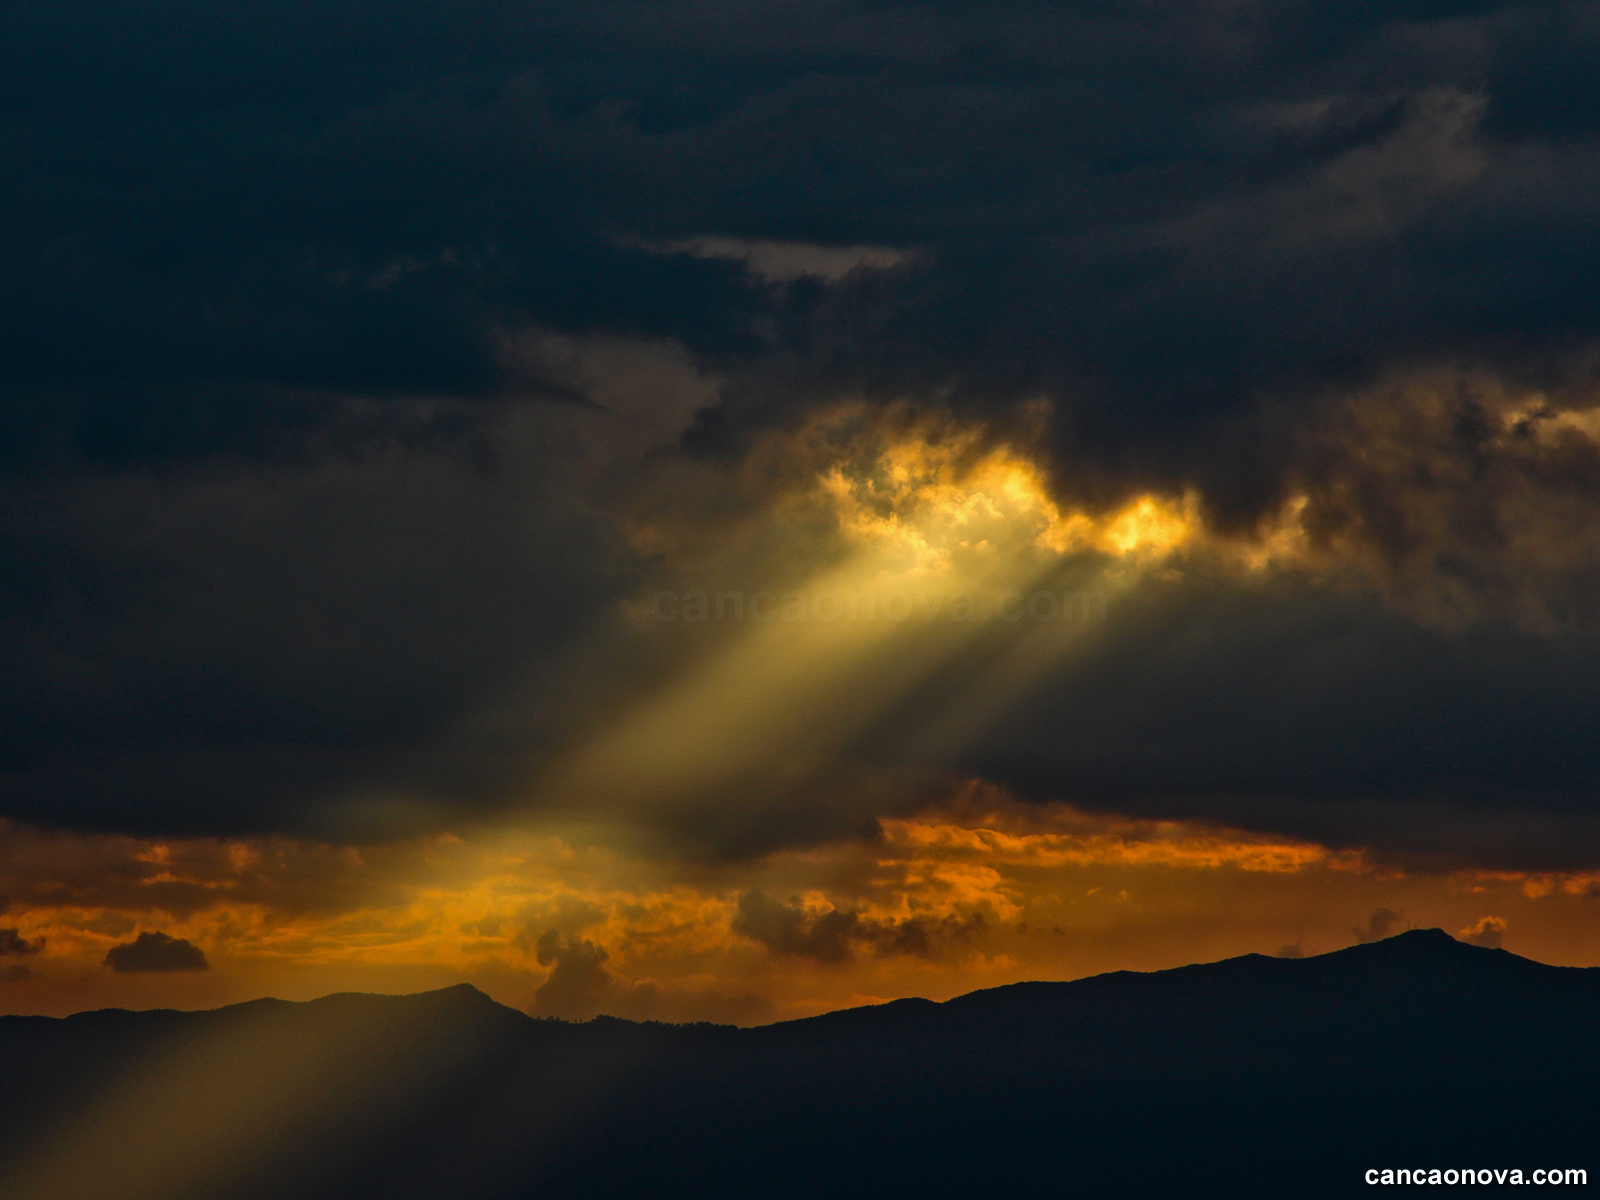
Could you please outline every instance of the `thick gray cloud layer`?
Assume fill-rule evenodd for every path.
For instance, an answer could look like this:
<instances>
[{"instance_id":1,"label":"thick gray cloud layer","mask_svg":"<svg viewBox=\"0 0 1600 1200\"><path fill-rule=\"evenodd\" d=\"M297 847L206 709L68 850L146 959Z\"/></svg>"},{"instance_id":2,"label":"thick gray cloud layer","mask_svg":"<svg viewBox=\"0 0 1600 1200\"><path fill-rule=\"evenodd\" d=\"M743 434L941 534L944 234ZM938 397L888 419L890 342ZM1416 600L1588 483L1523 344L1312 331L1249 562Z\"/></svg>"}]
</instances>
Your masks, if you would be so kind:
<instances>
[{"instance_id":1,"label":"thick gray cloud layer","mask_svg":"<svg viewBox=\"0 0 1600 1200\"><path fill-rule=\"evenodd\" d=\"M1178 455L1197 427L1261 394L1355 376L1395 357L1473 352L1531 365L1591 335L1596 244L1586 199L1596 178L1594 9L1584 4L942 5L499 5L458 13L427 6L163 6L159 12L86 3L11 7L1 101L17 179L5 205L7 414L14 454L74 453L99 461L274 446L327 415L315 392L486 394L495 388L494 329L508 320L682 337L706 354L786 349L820 381L945 388L981 400L1051 389L1074 399L1071 440L1134 457L1153 440ZM920 267L838 288L792 287L779 302L727 260L647 249L715 235L924 249Z\"/></svg>"},{"instance_id":2,"label":"thick gray cloud layer","mask_svg":"<svg viewBox=\"0 0 1600 1200\"><path fill-rule=\"evenodd\" d=\"M1495 625L1459 633L1426 629L1362 596L1339 596L1282 583L1263 587L1194 584L1128 597L1070 667L1021 697L961 764L1041 797L1066 796L1088 807L1162 817L1182 816L1295 834L1338 846L1369 846L1413 862L1475 862L1486 866L1568 868L1593 863L1600 840L1600 816L1593 803L1600 763L1590 731L1600 647L1592 633L1536 634Z\"/></svg>"},{"instance_id":3,"label":"thick gray cloud layer","mask_svg":"<svg viewBox=\"0 0 1600 1200\"><path fill-rule=\"evenodd\" d=\"M574 413L616 410L548 339L678 347L726 385L688 434L696 451L718 453L837 394L927 399L1003 421L1013 402L1048 397L1057 485L1090 499L1193 484L1216 522L1242 527L1296 488L1310 488L1323 530L1366 548L1381 592L1422 623L1350 597L1179 596L1120 617L1083 674L1047 686L963 763L1034 791L1473 857L1508 839L1530 860L1559 840L1516 817L1589 821L1592 570L1577 551L1509 558L1503 512L1594 493L1592 453L1534 453L1484 432L1465 400L1425 430L1381 434L1436 450L1394 467L1349 450L1374 424L1328 418L1330 399L1413 369L1456 366L1575 401L1593 385L1600 178L1600 5L1483 3L817 4L165 5L9 4L0 24L0 140L12 185L0 192L0 606L0 811L36 821L149 829L327 831L325 798L383 796L402 825L496 802L591 695L560 694L509 733L476 724L602 621L649 570L604 515L605 480L575 473ZM609 425L613 464L650 453L634 413ZM1422 534L1394 495L1434 497ZM1478 604L1510 625L1463 632ZM1467 808L1450 836L1427 814ZM696 404L668 396L675 430Z\"/></svg>"}]
</instances>

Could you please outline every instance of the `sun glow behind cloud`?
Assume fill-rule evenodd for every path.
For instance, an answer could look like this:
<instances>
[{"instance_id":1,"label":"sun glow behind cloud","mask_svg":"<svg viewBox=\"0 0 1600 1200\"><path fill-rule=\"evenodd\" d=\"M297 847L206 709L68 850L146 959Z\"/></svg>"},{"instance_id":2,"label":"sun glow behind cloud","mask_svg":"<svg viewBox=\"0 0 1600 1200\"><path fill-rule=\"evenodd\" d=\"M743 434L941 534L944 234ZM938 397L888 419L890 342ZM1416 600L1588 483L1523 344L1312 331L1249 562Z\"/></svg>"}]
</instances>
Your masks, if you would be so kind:
<instances>
[{"instance_id":1,"label":"sun glow behind cloud","mask_svg":"<svg viewBox=\"0 0 1600 1200\"><path fill-rule=\"evenodd\" d=\"M978 567L987 552L990 561L1046 552L1056 555L1095 551L1115 556L1168 554L1195 536L1199 527L1192 495L1176 500L1145 494L1097 516L1081 510L1062 511L1037 464L1010 445L985 446L982 429L919 429L881 446L874 458L830 465L821 473L820 487L833 502L842 530L855 543L876 548L888 564L929 572Z\"/></svg>"},{"instance_id":2,"label":"sun glow behind cloud","mask_svg":"<svg viewBox=\"0 0 1600 1200\"><path fill-rule=\"evenodd\" d=\"M717 808L723 826L760 821L809 790L840 786L837 773L857 743L899 720L886 761L916 768L898 782L880 770L875 783L893 789L919 786L1014 695L1092 636L1117 596L1202 536L1196 498L1138 495L1102 513L1060 507L1039 468L1024 452L977 427L897 416L898 429L848 407L758 453L781 463L792 485L771 499L764 517L779 542L789 529L829 529L810 572L781 582L745 571L703 572L634 609L641 629L660 639L688 636L696 623L718 626L717 634L676 678L584 740L530 789L529 808L677 812ZM929 683L959 667L966 680L930 705ZM670 547L671 537L645 531L652 546Z\"/></svg>"}]
</instances>

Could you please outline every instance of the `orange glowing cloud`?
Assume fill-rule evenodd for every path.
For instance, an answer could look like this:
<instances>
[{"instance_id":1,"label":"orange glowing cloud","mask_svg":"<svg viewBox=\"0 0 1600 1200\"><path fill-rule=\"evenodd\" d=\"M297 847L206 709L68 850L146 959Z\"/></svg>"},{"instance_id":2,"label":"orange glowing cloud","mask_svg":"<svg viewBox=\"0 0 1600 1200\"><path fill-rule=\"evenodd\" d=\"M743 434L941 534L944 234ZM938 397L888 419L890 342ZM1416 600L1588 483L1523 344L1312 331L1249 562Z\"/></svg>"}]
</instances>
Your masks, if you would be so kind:
<instances>
[{"instance_id":1,"label":"orange glowing cloud","mask_svg":"<svg viewBox=\"0 0 1600 1200\"><path fill-rule=\"evenodd\" d=\"M638 1017L759 1021L902 995L944 996L1017 979L1073 977L1119 967L1151 968L1251 951L1335 949L1377 909L1411 921L1504 936L1517 949L1553 961L1600 961L1588 911L1590 876L1405 875L1314 844L1183 822L1141 822L1018 803L1001 790L970 783L919 815L881 819L870 834L736 862L692 864L625 852L567 829L486 831L357 849L280 839L218 841L49 834L10 825L0 857L0 885L12 899L5 922L29 948L27 976L0 982L0 1004L13 1011L65 1011L108 1005L204 1007L267 993L302 999L332 990L413 990L467 979L507 1002L537 1012L580 1017L603 1011ZM108 948L154 930L199 946L212 969L185 974L116 974L102 965Z\"/></svg>"}]
</instances>

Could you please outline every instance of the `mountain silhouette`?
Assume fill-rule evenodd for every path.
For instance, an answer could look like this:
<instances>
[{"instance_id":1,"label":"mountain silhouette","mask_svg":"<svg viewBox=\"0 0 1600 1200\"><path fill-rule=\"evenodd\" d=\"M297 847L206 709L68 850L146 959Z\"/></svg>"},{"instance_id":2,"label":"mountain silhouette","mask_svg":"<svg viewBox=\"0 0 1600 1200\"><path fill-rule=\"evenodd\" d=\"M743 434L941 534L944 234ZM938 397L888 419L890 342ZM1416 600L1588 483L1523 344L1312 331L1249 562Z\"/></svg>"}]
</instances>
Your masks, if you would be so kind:
<instances>
[{"instance_id":1,"label":"mountain silhouette","mask_svg":"<svg viewBox=\"0 0 1600 1200\"><path fill-rule=\"evenodd\" d=\"M1367 1168L1584 1168L1600 1112L1600 969L1553 967L1425 930L1293 961L1255 955L1152 973L1118 972L1066 983L1021 983L944 1001L905 1000L755 1028L529 1018L466 985L411 996L335 995L307 1003L262 1000L201 1013L100 1011L64 1018L0 1017L0 1195L27 1200L286 1200L439 1197L486 1200L538 1197L1340 1196L1368 1193Z\"/></svg>"}]
</instances>

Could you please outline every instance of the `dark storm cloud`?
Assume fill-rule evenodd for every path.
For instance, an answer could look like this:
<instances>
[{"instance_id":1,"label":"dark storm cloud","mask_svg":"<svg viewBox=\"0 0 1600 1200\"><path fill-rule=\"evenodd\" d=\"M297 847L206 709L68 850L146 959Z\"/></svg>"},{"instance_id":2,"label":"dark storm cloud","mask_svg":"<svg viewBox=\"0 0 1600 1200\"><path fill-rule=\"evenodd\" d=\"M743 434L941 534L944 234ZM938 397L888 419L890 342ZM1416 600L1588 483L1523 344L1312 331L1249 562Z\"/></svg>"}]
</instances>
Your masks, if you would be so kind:
<instances>
[{"instance_id":1,"label":"dark storm cloud","mask_svg":"<svg viewBox=\"0 0 1600 1200\"><path fill-rule=\"evenodd\" d=\"M758 327L798 354L813 382L948 389L977 402L1052 390L1073 400L1069 440L1133 455L1142 442L1170 442L1260 394L1357 374L1398 356L1476 351L1502 356L1588 337L1595 314L1588 281L1597 248L1583 200L1595 178L1593 73L1600 37L1586 5L1405 4L863 6L703 4L664 10L623 3L444 10L243 4L223 15L186 4L150 12L85 3L12 7L2 95L17 179L6 205L8 416L17 441L42 454L66 445L100 459L247 444L306 417L273 387L464 395L493 390L493 330L506 319L682 337L708 354L753 350ZM924 247L923 268L840 288L796 286L759 322L765 298L727 262L646 252L639 243L710 235Z\"/></svg>"},{"instance_id":2,"label":"dark storm cloud","mask_svg":"<svg viewBox=\"0 0 1600 1200\"><path fill-rule=\"evenodd\" d=\"M209 970L209 964L203 951L185 939L171 937L163 932L140 932L134 941L113 946L106 954L104 964L119 973L152 972L181 972Z\"/></svg>"},{"instance_id":3,"label":"dark storm cloud","mask_svg":"<svg viewBox=\"0 0 1600 1200\"><path fill-rule=\"evenodd\" d=\"M1381 855L1421 865L1481 864L1530 870L1587 867L1600 858L1600 817L1592 803L1600 778L1600 756L1586 730L1595 705L1600 643L1592 632L1534 633L1495 622L1460 633L1422 627L1368 594L1340 594L1283 581L1250 585L1193 581L1130 594L1060 670L1018 700L960 760L963 768L1011 783L1029 795L1063 798L1099 810L1210 820L1304 837L1334 846L1375 848Z\"/></svg>"},{"instance_id":4,"label":"dark storm cloud","mask_svg":"<svg viewBox=\"0 0 1600 1200\"><path fill-rule=\"evenodd\" d=\"M479 469L459 455L418 452L390 442L349 460L333 456L287 471L252 465L166 479L135 475L27 476L0 483L8 501L0 526L6 569L0 593L0 656L11 684L0 703L0 801L8 814L36 821L130 829L256 831L316 828L314 797L340 792L356 805L379 795L395 810L431 797L493 796L541 741L536 729L515 741L456 727L475 708L516 688L574 632L604 618L603 604L629 570L612 534L581 508L549 495L549 449L516 451L507 467Z\"/></svg>"},{"instance_id":5,"label":"dark storm cloud","mask_svg":"<svg viewBox=\"0 0 1600 1200\"><path fill-rule=\"evenodd\" d=\"M989 416L1039 394L1055 402L1056 483L1093 498L1194 483L1215 520L1242 528L1296 487L1310 488L1322 532L1365 547L1393 595L1435 611L1434 574L1466 575L1491 610L1544 605L1559 628L1591 601L1581 561L1518 586L1490 552L1520 497L1586 495L1594 472L1577 450L1525 455L1464 436L1402 478L1375 468L1325 416L1327 396L1440 361L1577 393L1593 383L1600 171L1600 9L1588 4L892 4L162 5L27 1L0 16L0 135L10 185L0 192L0 607L0 812L42 822L198 831L316 829L325 797L380 798L399 824L438 824L511 791L530 745L558 737L567 697L512 731L472 724L607 612L641 567L561 471L577 441L527 410L578 409L595 398L554 360L510 351L527 331L676 340L730 381L693 436L714 450L835 394L926 397ZM1443 634L1329 601L1253 608L1249 598L1207 607L1207 628L1188 644L1157 614L1138 627L1174 652L1164 660L1112 638L1083 681L1059 681L970 760L1019 786L1131 804L1134 797L1359 840L1382 800L1468 806L1486 822L1542 804L1577 818L1590 791L1588 634ZM896 268L774 278L692 248L708 237L914 250ZM1487 459L1445 488L1509 497L1502 509L1440 511L1427 555L1384 497Z\"/></svg>"}]
</instances>

